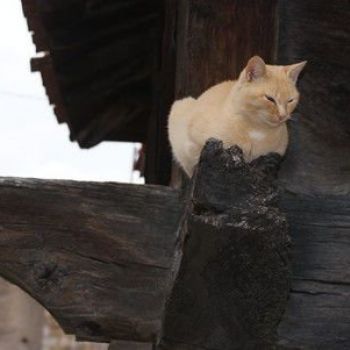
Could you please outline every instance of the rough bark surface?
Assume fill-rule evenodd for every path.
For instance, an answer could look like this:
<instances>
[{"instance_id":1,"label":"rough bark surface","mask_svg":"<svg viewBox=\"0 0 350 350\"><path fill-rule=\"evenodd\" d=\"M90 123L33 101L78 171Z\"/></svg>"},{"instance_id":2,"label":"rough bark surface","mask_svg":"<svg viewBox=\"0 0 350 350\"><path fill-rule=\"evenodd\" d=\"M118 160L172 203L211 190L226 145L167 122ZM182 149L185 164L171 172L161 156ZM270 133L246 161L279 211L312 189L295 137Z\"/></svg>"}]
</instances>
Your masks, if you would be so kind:
<instances>
[{"instance_id":1,"label":"rough bark surface","mask_svg":"<svg viewBox=\"0 0 350 350\"><path fill-rule=\"evenodd\" d=\"M166 187L71 182L13 179L0 179L0 275L20 286L46 307L53 315L68 334L75 334L80 340L107 341L117 339L152 342L160 330L160 318L166 294L172 259L176 245L176 233L180 209L178 193Z\"/></svg>"},{"instance_id":2,"label":"rough bark surface","mask_svg":"<svg viewBox=\"0 0 350 350\"><path fill-rule=\"evenodd\" d=\"M172 292L166 306L160 349L197 349L226 350L258 348L269 348L273 344L277 328L285 309L289 292L290 268L288 255L290 242L287 232L287 224L284 216L277 207L277 190L275 186L275 176L280 160L279 155L271 155L260 158L249 165L244 162L241 151L237 148L224 149L221 142L210 140L202 153L198 168L192 182L191 195L182 229L184 244L182 261Z\"/></svg>"}]
</instances>

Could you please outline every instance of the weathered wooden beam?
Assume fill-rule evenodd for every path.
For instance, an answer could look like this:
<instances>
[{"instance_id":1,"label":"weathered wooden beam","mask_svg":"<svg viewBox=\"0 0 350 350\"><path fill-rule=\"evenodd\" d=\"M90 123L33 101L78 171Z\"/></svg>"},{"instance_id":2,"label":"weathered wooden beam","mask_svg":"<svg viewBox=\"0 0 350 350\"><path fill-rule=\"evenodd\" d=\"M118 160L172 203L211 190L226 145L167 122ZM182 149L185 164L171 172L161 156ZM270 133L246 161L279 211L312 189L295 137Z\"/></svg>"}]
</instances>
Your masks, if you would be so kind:
<instances>
[{"instance_id":1,"label":"weathered wooden beam","mask_svg":"<svg viewBox=\"0 0 350 350\"><path fill-rule=\"evenodd\" d=\"M106 183L83 183L68 181L54 181L11 179L2 178L0 184L0 275L20 286L47 308L68 334L76 334L78 339L102 342L115 339L153 342L160 330L160 319L171 271L171 263L176 245L176 232L179 218L180 206L177 192L169 188L152 186L142 186Z\"/></svg>"},{"instance_id":2,"label":"weathered wooden beam","mask_svg":"<svg viewBox=\"0 0 350 350\"><path fill-rule=\"evenodd\" d=\"M290 267L288 256L290 241L287 231L287 223L285 217L277 208L275 178L280 160L279 155L270 155L259 159L250 164L244 162L241 150L234 148L224 150L221 142L209 141L205 148L191 186L191 195L182 227L183 253L178 274L164 313L162 336L159 349L170 350L211 349L215 350L268 349L273 345L278 326L285 309L289 293Z\"/></svg>"}]
</instances>

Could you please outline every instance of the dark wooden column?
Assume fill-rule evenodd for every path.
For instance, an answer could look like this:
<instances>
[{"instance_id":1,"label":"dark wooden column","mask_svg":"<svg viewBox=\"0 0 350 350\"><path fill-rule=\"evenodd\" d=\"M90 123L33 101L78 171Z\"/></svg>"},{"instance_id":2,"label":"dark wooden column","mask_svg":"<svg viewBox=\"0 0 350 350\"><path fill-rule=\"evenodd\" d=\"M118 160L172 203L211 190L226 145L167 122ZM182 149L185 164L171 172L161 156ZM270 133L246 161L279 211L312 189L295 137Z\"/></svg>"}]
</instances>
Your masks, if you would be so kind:
<instances>
[{"instance_id":1,"label":"dark wooden column","mask_svg":"<svg viewBox=\"0 0 350 350\"><path fill-rule=\"evenodd\" d=\"M249 1L233 0L216 1L208 0L178 0L177 42L176 91L176 98L181 98L189 95L196 97L209 87L224 80L235 79L249 58L256 54L260 55L268 62L272 62L275 55L275 41L277 24L276 11L277 0L253 0Z\"/></svg>"},{"instance_id":2,"label":"dark wooden column","mask_svg":"<svg viewBox=\"0 0 350 350\"><path fill-rule=\"evenodd\" d=\"M277 206L276 174L280 160L279 155L270 155L259 159L250 164L244 162L241 150L234 147L224 151L222 142L214 141L209 141L202 153L200 162L191 184L191 193L182 227L183 253L178 274L164 312L162 333L159 350L210 350L273 349L278 325L285 310L289 293L290 268L288 254L290 242L287 232L287 221Z\"/></svg>"},{"instance_id":3,"label":"dark wooden column","mask_svg":"<svg viewBox=\"0 0 350 350\"><path fill-rule=\"evenodd\" d=\"M172 157L168 139L167 126L168 115L172 104L174 100L176 60L176 34L177 12L177 0L165 0L163 3L163 14L161 26L163 30L161 37L160 36L158 51L155 56L157 58L154 69L154 75L153 107L150 119L148 135L146 146L146 152L145 175L146 183L155 184L169 185L170 181Z\"/></svg>"},{"instance_id":4,"label":"dark wooden column","mask_svg":"<svg viewBox=\"0 0 350 350\"><path fill-rule=\"evenodd\" d=\"M297 348L343 350L350 348L350 219L350 106L349 102L350 90L350 72L349 68L350 56L350 2L341 0L329 2L313 0L280 0L280 29L278 59L279 64L287 64L304 60L309 61L304 75L300 82L301 99L296 120L290 126L291 144L281 172L280 183L286 190L284 197L284 206L289 218L292 238L296 248L294 254L294 275L290 299L286 314L279 330L281 341L286 347Z\"/></svg>"}]
</instances>

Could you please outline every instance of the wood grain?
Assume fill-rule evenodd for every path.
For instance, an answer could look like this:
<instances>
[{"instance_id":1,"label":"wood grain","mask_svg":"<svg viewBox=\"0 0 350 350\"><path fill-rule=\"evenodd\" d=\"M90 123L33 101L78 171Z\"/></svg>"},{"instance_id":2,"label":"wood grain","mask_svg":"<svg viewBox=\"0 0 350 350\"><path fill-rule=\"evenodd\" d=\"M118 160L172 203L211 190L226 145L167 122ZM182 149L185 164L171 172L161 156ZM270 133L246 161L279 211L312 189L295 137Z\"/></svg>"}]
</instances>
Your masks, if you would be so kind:
<instances>
[{"instance_id":1,"label":"wood grain","mask_svg":"<svg viewBox=\"0 0 350 350\"><path fill-rule=\"evenodd\" d=\"M349 63L350 59L350 2L345 0L336 0L332 2L325 2L314 0L299 0L291 1L281 0L279 4L280 22L278 56L278 63L287 64L308 59L308 64L300 83L301 101L295 121L290 124L291 144L280 175L280 183L285 192L283 196L282 205L287 213L294 245L293 276L291 296L285 317L279 329L280 343L287 348L322 350L345 350L350 348L350 321L349 317L350 281L349 273L350 259L350 223L349 219L350 187L350 146L350 107L349 103L350 89Z\"/></svg>"},{"instance_id":2,"label":"wood grain","mask_svg":"<svg viewBox=\"0 0 350 350\"><path fill-rule=\"evenodd\" d=\"M154 61L158 56L159 38L161 34L162 1L130 0L116 1L76 0L60 2L55 0L42 1L22 0L23 11L27 19L29 27L33 32L33 39L39 52L44 51L49 59L49 67L46 66L47 58L37 58L35 63L41 73L47 94L59 121L68 123L71 133L71 139L78 141L81 147L91 147L104 140L144 142L147 136L148 121L152 108ZM100 129L95 133L90 131L97 127Z\"/></svg>"},{"instance_id":3,"label":"wood grain","mask_svg":"<svg viewBox=\"0 0 350 350\"><path fill-rule=\"evenodd\" d=\"M243 69L249 58L256 54L260 55L268 62L273 62L275 55L275 43L277 24L276 10L277 0L252 0L248 2L237 0L214 1L206 0L178 0L177 64L176 87L176 97L181 98L189 95L196 97L211 86L225 80L237 79L239 72Z\"/></svg>"},{"instance_id":4,"label":"wood grain","mask_svg":"<svg viewBox=\"0 0 350 350\"><path fill-rule=\"evenodd\" d=\"M350 158L345 155L350 153L350 104L348 103L350 94L350 72L349 68L350 54L350 2L343 0L336 0L330 3L313 0L306 0L288 1L282 0L280 4L280 34L278 56L279 63L287 64L304 60L308 60L308 64L300 82L301 100L297 117L295 122L291 124L291 147L281 175L285 187L290 191L299 193L314 194L350 195Z\"/></svg>"},{"instance_id":5,"label":"wood grain","mask_svg":"<svg viewBox=\"0 0 350 350\"><path fill-rule=\"evenodd\" d=\"M290 240L287 234L287 221L277 207L276 173L281 158L275 154L263 157L248 165L243 160L242 151L235 147L224 150L221 142L209 141L203 151L197 171L194 176L185 219L182 226L182 232L184 244L183 254L174 287L166 305L163 321L162 337L159 349L170 350L211 349L215 350L270 349L274 342L275 333L286 307L290 285L290 275L289 252Z\"/></svg>"},{"instance_id":6,"label":"wood grain","mask_svg":"<svg viewBox=\"0 0 350 350\"><path fill-rule=\"evenodd\" d=\"M180 208L178 194L169 188L150 186L138 186L107 183L84 183L65 181L53 181L10 179L0 179L0 274L24 289L49 310L68 334L76 334L79 340L106 341L116 339L152 342L160 327L160 317L166 293L172 258L175 251L177 228Z\"/></svg>"}]
</instances>

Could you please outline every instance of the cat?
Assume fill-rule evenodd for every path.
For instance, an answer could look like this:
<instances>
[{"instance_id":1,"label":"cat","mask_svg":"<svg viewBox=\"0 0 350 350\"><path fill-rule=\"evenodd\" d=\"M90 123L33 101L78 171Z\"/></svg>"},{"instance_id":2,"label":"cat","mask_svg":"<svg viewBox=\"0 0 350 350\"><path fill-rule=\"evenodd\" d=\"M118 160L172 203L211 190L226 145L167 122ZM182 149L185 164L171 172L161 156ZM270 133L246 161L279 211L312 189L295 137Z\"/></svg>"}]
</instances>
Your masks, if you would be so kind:
<instances>
[{"instance_id":1,"label":"cat","mask_svg":"<svg viewBox=\"0 0 350 350\"><path fill-rule=\"evenodd\" d=\"M249 162L258 157L274 151L284 156L288 143L288 132L286 124L299 101L299 93L296 86L299 75L307 63L306 61L292 65L284 66L266 65L262 58L257 55L250 59L237 80L223 82L210 88L197 98L188 97L174 102L170 112L168 123L168 134L174 157L185 171L187 175L191 177L200 155L202 149L207 140L212 137L223 141L224 147L236 145L242 149L245 160Z\"/></svg>"}]
</instances>

